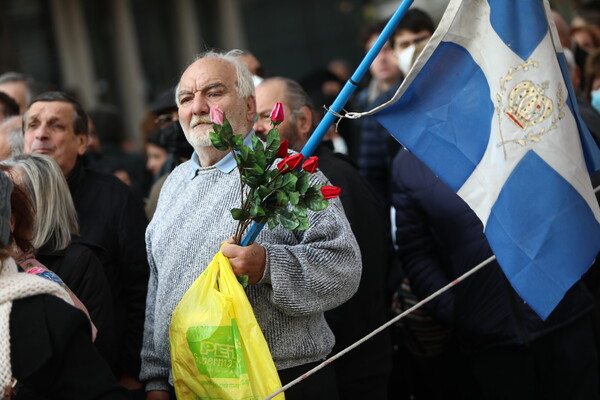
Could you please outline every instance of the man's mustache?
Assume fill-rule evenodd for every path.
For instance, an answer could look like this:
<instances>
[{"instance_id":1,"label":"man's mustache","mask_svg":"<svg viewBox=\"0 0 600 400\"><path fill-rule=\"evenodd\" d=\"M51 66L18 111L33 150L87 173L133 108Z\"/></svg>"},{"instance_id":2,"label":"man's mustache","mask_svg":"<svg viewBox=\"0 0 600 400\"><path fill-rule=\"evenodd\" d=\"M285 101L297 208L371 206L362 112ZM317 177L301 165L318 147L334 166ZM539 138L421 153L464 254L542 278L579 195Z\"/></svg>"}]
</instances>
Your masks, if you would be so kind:
<instances>
[{"instance_id":1,"label":"man's mustache","mask_svg":"<svg viewBox=\"0 0 600 400\"><path fill-rule=\"evenodd\" d=\"M200 124L212 124L212 122L209 115L205 115L197 116L199 115L194 115L190 123L190 128L192 129L196 126Z\"/></svg>"}]
</instances>

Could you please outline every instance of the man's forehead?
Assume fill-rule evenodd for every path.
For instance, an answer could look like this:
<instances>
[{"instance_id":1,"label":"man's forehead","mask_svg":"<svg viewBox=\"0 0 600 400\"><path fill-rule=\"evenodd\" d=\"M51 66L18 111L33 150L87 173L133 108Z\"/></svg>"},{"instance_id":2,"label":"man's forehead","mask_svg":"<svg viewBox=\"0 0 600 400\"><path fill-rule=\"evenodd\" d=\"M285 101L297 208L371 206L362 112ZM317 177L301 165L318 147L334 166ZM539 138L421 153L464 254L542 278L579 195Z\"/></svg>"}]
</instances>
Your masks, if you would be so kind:
<instances>
[{"instance_id":1,"label":"man's forehead","mask_svg":"<svg viewBox=\"0 0 600 400\"><path fill-rule=\"evenodd\" d=\"M60 116L71 116L74 111L73 105L67 102L61 101L39 101L32 104L27 111L27 117L29 118L43 116L47 117Z\"/></svg>"},{"instance_id":2,"label":"man's forehead","mask_svg":"<svg viewBox=\"0 0 600 400\"><path fill-rule=\"evenodd\" d=\"M179 87L180 91L185 90L199 89L203 87L217 82L229 87L235 83L236 75L234 66L227 61L210 57L212 58L199 59L189 66L181 77Z\"/></svg>"},{"instance_id":3,"label":"man's forehead","mask_svg":"<svg viewBox=\"0 0 600 400\"><path fill-rule=\"evenodd\" d=\"M263 83L256 88L256 97L258 112L260 113L264 113L266 108L272 109L276 102L280 102L287 106L287 98L284 85L282 82L276 81L268 81Z\"/></svg>"}]
</instances>

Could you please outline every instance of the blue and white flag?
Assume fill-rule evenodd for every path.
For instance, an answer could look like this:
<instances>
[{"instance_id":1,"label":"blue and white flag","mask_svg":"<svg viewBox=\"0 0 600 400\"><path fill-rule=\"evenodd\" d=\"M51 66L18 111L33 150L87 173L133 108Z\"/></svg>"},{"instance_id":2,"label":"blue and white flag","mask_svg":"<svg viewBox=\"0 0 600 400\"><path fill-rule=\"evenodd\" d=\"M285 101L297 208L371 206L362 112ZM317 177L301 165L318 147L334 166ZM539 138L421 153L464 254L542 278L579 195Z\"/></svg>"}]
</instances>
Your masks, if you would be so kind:
<instances>
[{"instance_id":1,"label":"blue and white flag","mask_svg":"<svg viewBox=\"0 0 600 400\"><path fill-rule=\"evenodd\" d=\"M580 121L564 58L547 0L452 0L437 30L397 93L393 105L374 115L397 139L425 163L464 199L482 221L487 238L505 274L519 295L545 320L569 289L591 265L600 248L600 212L588 175L600 167L600 154L584 124Z\"/></svg>"}]
</instances>

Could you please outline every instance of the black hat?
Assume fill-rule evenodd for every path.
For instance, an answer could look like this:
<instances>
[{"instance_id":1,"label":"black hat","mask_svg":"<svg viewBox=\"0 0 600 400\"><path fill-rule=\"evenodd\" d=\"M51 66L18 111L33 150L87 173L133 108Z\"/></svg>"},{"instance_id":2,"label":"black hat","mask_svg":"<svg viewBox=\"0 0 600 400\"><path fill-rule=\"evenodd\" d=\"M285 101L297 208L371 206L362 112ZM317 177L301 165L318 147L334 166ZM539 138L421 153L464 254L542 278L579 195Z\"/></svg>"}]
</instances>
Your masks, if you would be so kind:
<instances>
[{"instance_id":1,"label":"black hat","mask_svg":"<svg viewBox=\"0 0 600 400\"><path fill-rule=\"evenodd\" d=\"M152 104L151 107L151 111L157 116L170 111L178 109L175 99L175 86L162 93Z\"/></svg>"}]
</instances>

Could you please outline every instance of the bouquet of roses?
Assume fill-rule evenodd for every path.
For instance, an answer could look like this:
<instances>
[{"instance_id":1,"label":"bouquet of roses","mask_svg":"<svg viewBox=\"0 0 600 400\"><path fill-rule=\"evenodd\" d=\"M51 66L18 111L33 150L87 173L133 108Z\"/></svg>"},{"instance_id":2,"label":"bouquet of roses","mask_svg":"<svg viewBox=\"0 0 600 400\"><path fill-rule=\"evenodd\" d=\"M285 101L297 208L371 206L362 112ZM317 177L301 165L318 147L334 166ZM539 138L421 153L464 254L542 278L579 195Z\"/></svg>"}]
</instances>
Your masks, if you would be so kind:
<instances>
[{"instance_id":1,"label":"bouquet of roses","mask_svg":"<svg viewBox=\"0 0 600 400\"><path fill-rule=\"evenodd\" d=\"M320 211L328 207L328 200L339 196L341 189L334 186L310 185L310 174L314 173L318 165L318 157L313 156L305 159L301 153L289 153L287 140L281 141L277 127L284 119L284 109L282 103L277 103L269 116L272 126L264 142L252 135L252 147L244 145L242 136L234 133L227 119L218 107L212 108L210 114L214 132L210 132L210 138L214 147L222 151L231 151L235 158L240 175L241 191L241 207L231 209L231 215L238 223L234 236L235 243L239 244L245 232L251 223L267 224L270 230L280 224L288 230L306 230L308 226L307 210ZM272 168L279 158L276 168Z\"/></svg>"}]
</instances>

